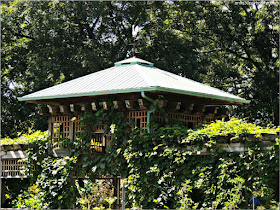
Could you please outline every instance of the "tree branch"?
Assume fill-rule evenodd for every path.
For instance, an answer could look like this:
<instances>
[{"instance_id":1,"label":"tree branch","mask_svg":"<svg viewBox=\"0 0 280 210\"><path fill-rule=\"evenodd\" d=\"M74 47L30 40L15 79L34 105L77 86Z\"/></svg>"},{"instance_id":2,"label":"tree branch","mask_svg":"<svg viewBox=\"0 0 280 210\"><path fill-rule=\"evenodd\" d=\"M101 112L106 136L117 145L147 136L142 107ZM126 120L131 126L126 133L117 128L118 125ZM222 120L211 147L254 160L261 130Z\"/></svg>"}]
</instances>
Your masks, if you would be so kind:
<instances>
[{"instance_id":1,"label":"tree branch","mask_svg":"<svg viewBox=\"0 0 280 210\"><path fill-rule=\"evenodd\" d=\"M198 52L201 53L208 53L217 52L221 52L223 50L221 49L214 49L216 50L203 51Z\"/></svg>"},{"instance_id":2,"label":"tree branch","mask_svg":"<svg viewBox=\"0 0 280 210\"><path fill-rule=\"evenodd\" d=\"M20 37L22 37L34 40L34 38L27 35L16 33L13 35Z\"/></svg>"}]
</instances>

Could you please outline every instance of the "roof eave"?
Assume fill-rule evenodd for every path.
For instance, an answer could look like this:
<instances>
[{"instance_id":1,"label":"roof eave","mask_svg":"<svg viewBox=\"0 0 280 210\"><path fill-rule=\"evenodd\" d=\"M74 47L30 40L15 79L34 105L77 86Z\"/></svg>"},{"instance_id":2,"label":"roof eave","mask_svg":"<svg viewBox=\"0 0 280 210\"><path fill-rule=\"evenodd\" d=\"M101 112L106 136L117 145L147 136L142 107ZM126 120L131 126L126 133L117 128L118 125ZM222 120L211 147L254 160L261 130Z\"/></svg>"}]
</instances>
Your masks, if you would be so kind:
<instances>
[{"instance_id":1,"label":"roof eave","mask_svg":"<svg viewBox=\"0 0 280 210\"><path fill-rule=\"evenodd\" d=\"M227 101L231 101L239 103L246 103L246 104L250 103L250 100L248 100L241 98L239 99L228 97L219 96L205 93L194 92L190 91L181 90L177 89L174 89L162 87L157 86L156 89L157 91L161 91L174 93L188 95L200 97L207 98L222 100Z\"/></svg>"},{"instance_id":2,"label":"roof eave","mask_svg":"<svg viewBox=\"0 0 280 210\"><path fill-rule=\"evenodd\" d=\"M47 96L35 97L19 97L18 100L21 101L32 101L36 100L53 99L70 98L77 97L90 96L107 95L125 93L131 93L145 91L155 91L156 89L156 87L149 87L145 88L138 88L132 89L116 90L104 91L90 92L74 94L60 95Z\"/></svg>"},{"instance_id":3,"label":"roof eave","mask_svg":"<svg viewBox=\"0 0 280 210\"><path fill-rule=\"evenodd\" d=\"M238 99L235 98L225 97L210 94L195 92L176 89L166 88L158 86L154 87L150 87L144 88L131 89L117 90L106 91L92 92L75 94L59 95L50 96L34 97L19 97L18 100L21 101L32 101L48 99L56 99L67 98L78 97L89 96L108 95L112 94L129 93L147 91L160 91L174 93L188 95L206 98L208 98L220 100L233 102L240 103L246 103L246 104L250 103L250 100L246 100L242 98Z\"/></svg>"}]
</instances>

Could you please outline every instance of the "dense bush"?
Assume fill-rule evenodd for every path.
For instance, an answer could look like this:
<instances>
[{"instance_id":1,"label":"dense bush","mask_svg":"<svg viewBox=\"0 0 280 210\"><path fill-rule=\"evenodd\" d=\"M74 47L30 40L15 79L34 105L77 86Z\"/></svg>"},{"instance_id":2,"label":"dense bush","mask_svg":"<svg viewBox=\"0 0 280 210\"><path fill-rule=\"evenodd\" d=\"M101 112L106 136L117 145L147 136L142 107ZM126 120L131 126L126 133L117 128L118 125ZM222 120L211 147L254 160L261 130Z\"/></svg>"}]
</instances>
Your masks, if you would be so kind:
<instances>
[{"instance_id":1,"label":"dense bush","mask_svg":"<svg viewBox=\"0 0 280 210\"><path fill-rule=\"evenodd\" d=\"M43 131L45 132L39 131L35 131L29 130L29 132L28 134L24 134L20 136L17 138L2 138L1 140L1 144L5 144L9 145L16 144L29 144L36 143L40 142L47 141L48 131Z\"/></svg>"},{"instance_id":2,"label":"dense bush","mask_svg":"<svg viewBox=\"0 0 280 210\"><path fill-rule=\"evenodd\" d=\"M22 193L14 203L16 207L29 207L38 201L38 206L45 206L49 208L72 208L75 204L84 208L89 207L100 206L100 203L89 202L95 193L94 181L101 174L119 174L123 177L127 177L124 181L127 191L127 203L132 206L144 208L209 208L213 206L217 208L228 208L235 205L244 208L248 208L248 200L256 193L265 207L269 208L270 202L277 201L278 196L279 148L279 142L275 135L279 130L275 128L262 128L245 122L241 120L233 119L227 122L217 121L196 130L192 130L176 125L160 127L153 126L152 135L144 130L129 128L126 123L122 122L123 114L119 112L116 116L113 109L108 112L103 110L93 113L87 113L81 118L83 127L90 121L89 127L95 126L105 122L105 131L111 134L111 145L106 150L106 155L90 150L92 136L91 132L82 132L75 142L64 141L64 145L70 149L69 155L62 158L51 158L48 154L47 136L37 143L38 147L31 149L26 162L26 171L36 185L35 193L31 189ZM243 153L225 152L218 145L237 141L242 142L244 147L248 147L248 151ZM81 171L78 166L82 166L82 172L91 180L81 182L73 177L73 173ZM261 143L266 139L269 134L271 145L265 149ZM108 203L115 201L110 192L106 197ZM106 200L102 197L103 207ZM276 139L271 141L271 136Z\"/></svg>"},{"instance_id":3,"label":"dense bush","mask_svg":"<svg viewBox=\"0 0 280 210\"><path fill-rule=\"evenodd\" d=\"M179 126L170 126L154 129L153 134L151 135L142 130L134 130L126 150L124 154L129 165L130 172L127 181L127 186L129 190L128 196L137 207L148 208L185 208L186 206L198 208L210 208L214 205L215 208L229 208L229 206L237 205L242 208L248 208L248 202L253 194L257 194L265 207L269 208L271 201L278 199L279 161L279 143L276 135L271 135L275 139L271 144L269 148L263 148L262 143L265 139L266 134L276 134L279 129L273 128L262 128L237 119L232 119L227 122L221 121L217 121L196 130L187 130ZM240 153L226 152L219 147L221 143L226 143L237 142L243 142L243 146L248 148L248 152ZM204 148L204 155L202 152Z\"/></svg>"}]
</instances>

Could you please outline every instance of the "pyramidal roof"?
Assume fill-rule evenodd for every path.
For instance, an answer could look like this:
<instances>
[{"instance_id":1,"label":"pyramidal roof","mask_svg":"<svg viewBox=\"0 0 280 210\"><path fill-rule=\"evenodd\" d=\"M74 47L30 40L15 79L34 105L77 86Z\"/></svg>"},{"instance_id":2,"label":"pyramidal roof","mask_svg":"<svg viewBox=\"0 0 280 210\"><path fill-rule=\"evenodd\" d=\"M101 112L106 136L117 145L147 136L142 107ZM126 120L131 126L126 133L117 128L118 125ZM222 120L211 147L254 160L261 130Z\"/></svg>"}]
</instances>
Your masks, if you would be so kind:
<instances>
[{"instance_id":1,"label":"pyramidal roof","mask_svg":"<svg viewBox=\"0 0 280 210\"><path fill-rule=\"evenodd\" d=\"M153 66L153 63L134 57L122 61L116 62L113 67L100 71L81 77L38 91L22 97L18 98L19 101L26 101L48 99L69 98L73 97L90 96L135 92L148 91L160 91L195 96L222 100L243 103L249 103L250 101L244 99L226 92L177 75L157 68Z\"/></svg>"}]
</instances>

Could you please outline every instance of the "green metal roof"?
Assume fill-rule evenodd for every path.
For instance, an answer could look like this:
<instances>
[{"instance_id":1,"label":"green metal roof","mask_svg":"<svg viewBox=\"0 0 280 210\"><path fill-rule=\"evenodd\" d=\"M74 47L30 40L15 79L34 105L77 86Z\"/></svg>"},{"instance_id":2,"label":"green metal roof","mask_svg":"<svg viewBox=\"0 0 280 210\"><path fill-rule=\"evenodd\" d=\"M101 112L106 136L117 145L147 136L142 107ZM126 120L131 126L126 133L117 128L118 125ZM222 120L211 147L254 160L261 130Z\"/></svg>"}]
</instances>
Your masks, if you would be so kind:
<instances>
[{"instance_id":1,"label":"green metal roof","mask_svg":"<svg viewBox=\"0 0 280 210\"><path fill-rule=\"evenodd\" d=\"M146 61L145 60L134 57L128 59L126 59L115 63L115 66L127 65L136 64L142 64L150 66L154 66L154 64L150 62Z\"/></svg>"},{"instance_id":2,"label":"green metal roof","mask_svg":"<svg viewBox=\"0 0 280 210\"><path fill-rule=\"evenodd\" d=\"M160 91L195 96L242 103L249 103L250 101L212 87L200 83L174 74L166 71L161 70L153 66L153 63L134 57L115 63L115 66L101 71L97 72L51 87L38 91L22 97L18 98L19 101L26 101L48 99L76 97L103 95L134 92L149 91Z\"/></svg>"}]
</instances>

